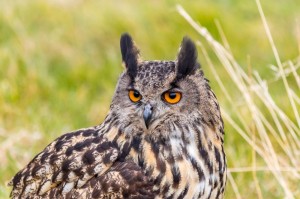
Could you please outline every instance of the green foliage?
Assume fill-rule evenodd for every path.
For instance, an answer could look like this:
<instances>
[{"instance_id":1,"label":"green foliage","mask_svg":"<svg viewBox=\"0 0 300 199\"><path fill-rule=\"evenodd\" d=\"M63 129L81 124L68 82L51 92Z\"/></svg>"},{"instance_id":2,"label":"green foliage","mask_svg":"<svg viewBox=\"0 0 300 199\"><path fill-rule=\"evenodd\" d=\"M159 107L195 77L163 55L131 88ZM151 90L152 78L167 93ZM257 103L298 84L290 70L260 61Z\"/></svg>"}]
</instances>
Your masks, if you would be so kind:
<instances>
[{"instance_id":1,"label":"green foliage","mask_svg":"<svg viewBox=\"0 0 300 199\"><path fill-rule=\"evenodd\" d=\"M140 47L143 58L147 60L156 59L174 59L183 36L187 35L204 43L205 47L209 46L177 12L175 4L180 3L192 17L208 29L211 34L219 40L221 39L215 20L219 21L231 47L231 51L244 70L248 70L250 64L252 70L257 70L263 78L272 79L274 74L267 65L276 63L256 6L255 1L191 1L115 1L93 0L89 1L75 0L52 0L46 1L30 0L14 0L8 1L0 0L0 166L0 198L7 198L10 190L5 185L10 178L50 142L64 132L99 124L106 115L118 76L122 72L119 44L120 35L124 32L129 32ZM282 60L294 59L299 56L297 35L295 19L299 16L300 4L292 0L278 1L264 0L263 7ZM234 83L226 80L226 71L220 65L212 50L207 50L212 60L234 101L226 101L199 47L199 59L223 108L238 122L239 115L235 115L235 109L243 110L243 104L239 105L239 93L234 91ZM226 124L226 148L229 167L251 166L251 147L245 147L245 141L237 134L232 126ZM257 198L251 173L236 173L232 175L241 188L240 192L243 198ZM267 198L283 197L282 189L277 190L271 173L258 173L263 196ZM285 110L286 93L282 84L274 81L271 92L274 100ZM226 198L235 198L232 186L228 183ZM295 81L290 87L299 95ZM251 123L250 115L246 120ZM246 108L243 114L248 114Z\"/></svg>"}]
</instances>

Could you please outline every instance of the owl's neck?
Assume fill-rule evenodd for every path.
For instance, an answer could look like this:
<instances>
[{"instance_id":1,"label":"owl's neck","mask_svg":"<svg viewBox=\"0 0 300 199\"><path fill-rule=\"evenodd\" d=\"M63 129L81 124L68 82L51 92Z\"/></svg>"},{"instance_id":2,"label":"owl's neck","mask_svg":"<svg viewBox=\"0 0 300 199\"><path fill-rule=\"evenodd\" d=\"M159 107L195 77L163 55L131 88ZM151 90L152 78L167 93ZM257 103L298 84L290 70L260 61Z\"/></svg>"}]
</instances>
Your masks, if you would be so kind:
<instances>
[{"instance_id":1,"label":"owl's neck","mask_svg":"<svg viewBox=\"0 0 300 199\"><path fill-rule=\"evenodd\" d=\"M226 164L225 155L223 149L223 138L219 136L221 132L215 132L219 128L212 128L199 118L199 120L184 124L177 122L163 128L158 128L148 133L141 133L143 132L129 134L123 132L132 132L132 129L125 129L133 127L118 124L118 119L108 116L104 122L103 129L110 129L106 134L107 139L117 143L122 152L119 159L133 159L135 163L142 167L146 175L150 177L156 184L156 189L160 192L160 196L167 197L175 192L176 198L181 194L185 194L187 199L202 196L208 198L209 194L217 197L218 190L224 189L226 177Z\"/></svg>"}]
</instances>

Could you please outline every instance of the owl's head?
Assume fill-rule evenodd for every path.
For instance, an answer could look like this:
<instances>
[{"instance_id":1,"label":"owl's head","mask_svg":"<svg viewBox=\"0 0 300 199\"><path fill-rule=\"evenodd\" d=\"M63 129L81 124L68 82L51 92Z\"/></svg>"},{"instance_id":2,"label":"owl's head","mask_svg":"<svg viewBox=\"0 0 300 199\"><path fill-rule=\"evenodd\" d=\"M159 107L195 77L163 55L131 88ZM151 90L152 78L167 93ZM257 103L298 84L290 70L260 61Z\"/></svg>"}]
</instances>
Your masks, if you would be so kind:
<instances>
[{"instance_id":1,"label":"owl's head","mask_svg":"<svg viewBox=\"0 0 300 199\"><path fill-rule=\"evenodd\" d=\"M120 76L113 100L111 106L111 112L118 117L117 123L121 125L123 129L129 133L136 132L146 132L150 133L157 132L170 131L178 125L182 127L186 125L204 122L213 125L219 119L214 116L220 115L218 105L214 95L211 90L197 60L197 51L194 43L187 37L183 38L176 60L172 61L146 61L140 60L139 51L135 45L130 35L126 33L121 36L120 44L123 63L125 67L125 71Z\"/></svg>"}]
</instances>

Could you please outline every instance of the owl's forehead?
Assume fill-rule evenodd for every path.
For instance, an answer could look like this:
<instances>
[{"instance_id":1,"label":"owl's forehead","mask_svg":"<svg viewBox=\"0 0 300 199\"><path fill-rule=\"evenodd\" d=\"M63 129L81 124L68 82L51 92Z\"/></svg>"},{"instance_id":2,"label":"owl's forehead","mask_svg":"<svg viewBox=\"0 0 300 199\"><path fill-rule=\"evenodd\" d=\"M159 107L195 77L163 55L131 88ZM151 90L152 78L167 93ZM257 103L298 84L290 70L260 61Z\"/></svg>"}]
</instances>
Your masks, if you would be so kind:
<instances>
[{"instance_id":1,"label":"owl's forehead","mask_svg":"<svg viewBox=\"0 0 300 199\"><path fill-rule=\"evenodd\" d=\"M154 90L152 91L163 89L166 87L168 87L175 77L175 62L173 61L144 61L139 64L136 77L135 80L135 86L141 90Z\"/></svg>"}]
</instances>

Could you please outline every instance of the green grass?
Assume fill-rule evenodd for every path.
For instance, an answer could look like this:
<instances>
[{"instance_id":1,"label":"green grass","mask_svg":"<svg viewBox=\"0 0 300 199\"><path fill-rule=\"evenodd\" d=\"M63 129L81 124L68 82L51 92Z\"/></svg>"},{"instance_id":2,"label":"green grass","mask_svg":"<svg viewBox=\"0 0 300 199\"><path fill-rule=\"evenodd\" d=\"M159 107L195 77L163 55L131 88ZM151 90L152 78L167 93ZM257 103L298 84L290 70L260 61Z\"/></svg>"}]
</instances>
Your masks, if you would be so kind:
<instances>
[{"instance_id":1,"label":"green grass","mask_svg":"<svg viewBox=\"0 0 300 199\"><path fill-rule=\"evenodd\" d=\"M122 32L130 32L141 50L144 59L174 59L183 36L187 35L201 42L206 51L199 46L199 59L207 77L211 80L211 84L220 102L224 116L226 129L225 146L229 168L252 167L255 161L257 167L268 168L267 170L255 169L245 172L230 172L233 180L227 182L226 198L258 198L260 191L263 198L282 198L287 195L279 182L286 182L289 188L296 198L300 197L299 176L299 166L297 172L285 171L275 175L267 165L270 154L265 146L266 139L261 136L265 129L282 167L295 166L277 140L282 139L277 133L274 137L264 123L264 128L258 128L259 124L250 108L252 105L263 114L278 134L280 123L289 141L283 146L288 147L294 158L293 162L300 163L299 147L296 142L300 135L295 115L291 107L282 78L275 79L276 73L270 69L270 65L278 66L265 32L255 1L202 1L134 1L120 2L68 0L62 1L15 0L9 1L0 0L0 198L7 198L10 190L4 185L8 180L50 142L62 133L80 128L99 124L106 115L118 76L122 72L119 39ZM299 99L300 89L295 79L299 73L299 31L296 23L299 18L300 5L296 0L277 1L266 0L261 3L282 62L292 60L296 76L291 73L285 74L290 87ZM228 58L220 59L216 56L216 49L211 41L197 33L194 28L177 12L176 3L180 3L191 16L209 31L216 40L222 43L222 38L214 20L219 20L234 58L230 63L238 63L240 68L251 78L250 83L244 77L234 81L234 75L240 76L242 72L235 68L234 72L227 73L225 63ZM290 119L290 123L280 119L278 124L271 113L265 97L259 100L258 93L263 93L253 71L258 71L262 79L266 80L272 99ZM240 127L262 149L266 157L262 157L259 153L253 153L254 147L248 144L236 127ZM286 125L296 124L297 137L296 141L292 141L290 131ZM230 96L229 100L212 70L215 69ZM252 102L247 102L244 97L245 93L249 93ZM238 88L239 84L245 84L242 91ZM277 180L276 176L282 176L283 181ZM221 54L226 55L225 51L221 49ZM213 68L208 64L211 60ZM295 104L299 110L299 102ZM234 181L238 186L234 187Z\"/></svg>"}]
</instances>

